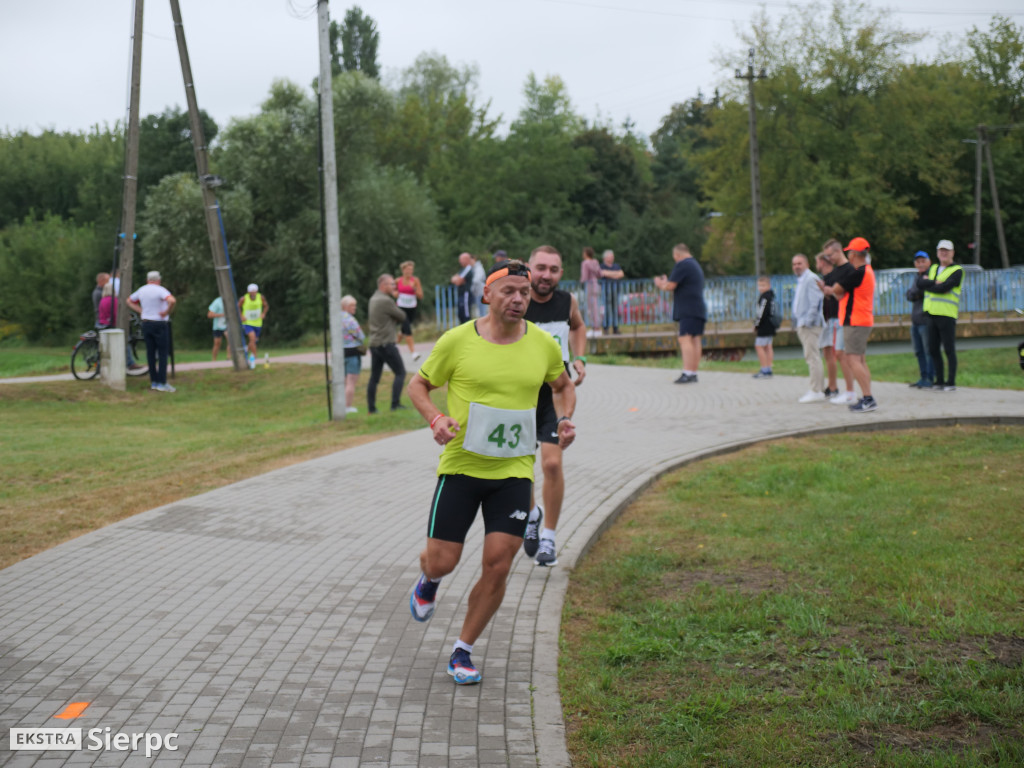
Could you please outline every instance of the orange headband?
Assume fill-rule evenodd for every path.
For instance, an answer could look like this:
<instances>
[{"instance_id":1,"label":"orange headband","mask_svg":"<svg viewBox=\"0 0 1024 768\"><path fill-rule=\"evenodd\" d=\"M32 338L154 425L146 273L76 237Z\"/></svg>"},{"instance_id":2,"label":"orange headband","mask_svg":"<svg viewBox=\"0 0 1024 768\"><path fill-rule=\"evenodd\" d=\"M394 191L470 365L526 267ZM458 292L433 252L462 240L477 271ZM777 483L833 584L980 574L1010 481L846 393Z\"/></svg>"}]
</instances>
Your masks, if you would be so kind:
<instances>
[{"instance_id":1,"label":"orange headband","mask_svg":"<svg viewBox=\"0 0 1024 768\"><path fill-rule=\"evenodd\" d=\"M510 275L517 276L522 276L529 279L531 276L530 270L524 266L515 265L511 268L505 267L491 273L486 279L485 283L485 287L490 285L497 280Z\"/></svg>"}]
</instances>

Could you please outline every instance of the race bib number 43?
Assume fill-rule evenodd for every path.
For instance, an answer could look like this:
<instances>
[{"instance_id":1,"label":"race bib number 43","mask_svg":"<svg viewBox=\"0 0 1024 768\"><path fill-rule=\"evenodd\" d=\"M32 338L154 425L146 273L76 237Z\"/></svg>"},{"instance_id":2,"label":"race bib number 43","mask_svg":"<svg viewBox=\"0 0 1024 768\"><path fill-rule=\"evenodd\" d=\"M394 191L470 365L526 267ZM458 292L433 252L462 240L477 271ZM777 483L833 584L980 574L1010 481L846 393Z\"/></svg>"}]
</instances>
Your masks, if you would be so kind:
<instances>
[{"instance_id":1,"label":"race bib number 43","mask_svg":"<svg viewBox=\"0 0 1024 768\"><path fill-rule=\"evenodd\" d=\"M534 409L514 410L494 408L471 402L463 444L465 450L481 455L497 458L512 458L533 455L536 449L536 441L535 428L536 418Z\"/></svg>"}]
</instances>

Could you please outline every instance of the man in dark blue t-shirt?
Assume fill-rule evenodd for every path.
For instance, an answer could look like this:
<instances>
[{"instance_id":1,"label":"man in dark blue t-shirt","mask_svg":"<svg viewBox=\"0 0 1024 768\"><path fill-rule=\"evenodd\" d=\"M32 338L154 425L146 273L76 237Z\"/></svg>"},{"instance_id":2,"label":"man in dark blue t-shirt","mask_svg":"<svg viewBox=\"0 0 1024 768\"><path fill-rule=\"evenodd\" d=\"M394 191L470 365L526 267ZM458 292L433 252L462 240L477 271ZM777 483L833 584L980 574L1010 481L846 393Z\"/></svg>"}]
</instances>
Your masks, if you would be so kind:
<instances>
[{"instance_id":1,"label":"man in dark blue t-shirt","mask_svg":"<svg viewBox=\"0 0 1024 768\"><path fill-rule=\"evenodd\" d=\"M674 267L670 276L661 275L653 279L658 290L670 290L674 291L673 308L673 319L679 322L679 344L681 352L683 371L675 383L696 383L698 366L701 358L702 338L707 317L707 308L703 297L704 277L702 269L692 256L687 245L680 243L673 248Z\"/></svg>"}]
</instances>

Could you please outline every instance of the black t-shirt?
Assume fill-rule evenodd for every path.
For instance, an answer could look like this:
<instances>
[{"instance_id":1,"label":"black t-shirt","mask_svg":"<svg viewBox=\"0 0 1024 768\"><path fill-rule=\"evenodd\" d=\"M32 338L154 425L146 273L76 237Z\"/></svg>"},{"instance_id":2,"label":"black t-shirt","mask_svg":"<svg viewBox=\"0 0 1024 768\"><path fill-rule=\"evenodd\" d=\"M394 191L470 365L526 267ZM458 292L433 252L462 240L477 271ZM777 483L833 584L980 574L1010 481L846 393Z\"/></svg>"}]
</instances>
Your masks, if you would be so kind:
<instances>
[{"instance_id":1,"label":"black t-shirt","mask_svg":"<svg viewBox=\"0 0 1024 768\"><path fill-rule=\"evenodd\" d=\"M826 286L833 286L856 272L855 268L849 262L834 268L828 275L823 276L823 281ZM823 300L823 315L825 320L838 319L839 307L839 300L831 296L825 296Z\"/></svg>"}]
</instances>

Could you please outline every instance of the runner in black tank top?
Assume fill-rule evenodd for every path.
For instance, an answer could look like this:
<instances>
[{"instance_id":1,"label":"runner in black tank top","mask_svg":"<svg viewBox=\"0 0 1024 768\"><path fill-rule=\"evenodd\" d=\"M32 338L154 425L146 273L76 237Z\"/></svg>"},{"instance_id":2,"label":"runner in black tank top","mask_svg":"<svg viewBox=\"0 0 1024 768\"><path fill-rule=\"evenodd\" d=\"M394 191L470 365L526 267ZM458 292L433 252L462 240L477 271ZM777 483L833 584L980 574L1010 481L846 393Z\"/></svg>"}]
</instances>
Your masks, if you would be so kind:
<instances>
[{"instance_id":1,"label":"runner in black tank top","mask_svg":"<svg viewBox=\"0 0 1024 768\"><path fill-rule=\"evenodd\" d=\"M577 387L585 376L585 359L582 355L586 345L586 329L575 296L556 288L562 274L561 256L551 246L540 246L531 253L531 300L524 317L555 338L561 347L563 361L571 378L575 371ZM544 478L543 496L546 513L535 503L531 511L523 547L529 557L536 555L537 565L553 566L557 561L554 536L564 496L564 480L562 468L562 451L558 446L556 414L550 386L544 385L539 392L536 416L537 435Z\"/></svg>"}]
</instances>

